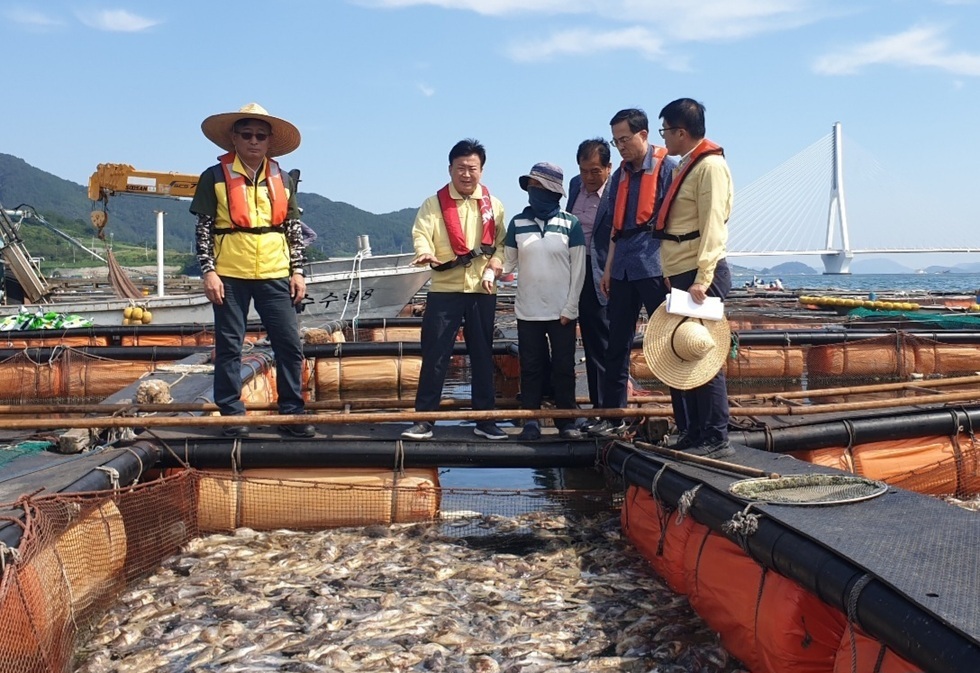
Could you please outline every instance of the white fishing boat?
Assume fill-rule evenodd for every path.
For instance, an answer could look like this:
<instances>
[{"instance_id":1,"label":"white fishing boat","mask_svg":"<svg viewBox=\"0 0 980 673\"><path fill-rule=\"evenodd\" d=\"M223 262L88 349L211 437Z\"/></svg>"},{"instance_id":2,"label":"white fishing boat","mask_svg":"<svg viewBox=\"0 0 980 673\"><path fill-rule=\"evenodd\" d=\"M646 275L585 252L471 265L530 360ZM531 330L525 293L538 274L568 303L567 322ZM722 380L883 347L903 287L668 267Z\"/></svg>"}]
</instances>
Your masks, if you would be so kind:
<instances>
[{"instance_id":1,"label":"white fishing boat","mask_svg":"<svg viewBox=\"0 0 980 673\"><path fill-rule=\"evenodd\" d=\"M137 307L145 325L210 324L213 320L212 306L201 290L167 295L163 269L162 240L162 221L159 225L157 295L132 298L121 298L89 291L56 287L44 277L35 258L25 248L18 234L18 228L10 216L21 213L0 209L0 251L7 276L15 280L24 299L19 303L6 303L11 299L4 295L5 305L0 306L0 329L23 329L23 323L36 316L71 314L99 326L128 324L123 322ZM316 326L332 321L396 317L431 276L430 267L412 265L413 253L372 255L368 236L358 236L358 252L352 257L336 258L306 263L307 297L301 307L300 320L306 326ZM53 320L55 327L79 326L72 323L65 325ZM256 321L260 318L253 308L249 318ZM38 319L34 326L51 322ZM12 316L21 316L22 320L6 320ZM110 278L114 267L110 264ZM123 273L116 265L116 273Z\"/></svg>"},{"instance_id":2,"label":"white fishing boat","mask_svg":"<svg viewBox=\"0 0 980 673\"><path fill-rule=\"evenodd\" d=\"M308 327L334 321L394 317L408 304L429 278L431 272L428 266L419 267L411 265L414 254L366 255L362 251L352 258L339 258L313 262L306 265L307 293L300 315L301 322ZM214 321L211 304L201 291L184 294L140 297L136 299L96 298L80 293L52 294L47 302L0 306L0 321L9 316L24 313L69 313L89 320L95 325L122 325L127 308L137 307L151 314L150 323L156 325L187 324L208 324ZM259 320L253 308L250 319Z\"/></svg>"}]
</instances>

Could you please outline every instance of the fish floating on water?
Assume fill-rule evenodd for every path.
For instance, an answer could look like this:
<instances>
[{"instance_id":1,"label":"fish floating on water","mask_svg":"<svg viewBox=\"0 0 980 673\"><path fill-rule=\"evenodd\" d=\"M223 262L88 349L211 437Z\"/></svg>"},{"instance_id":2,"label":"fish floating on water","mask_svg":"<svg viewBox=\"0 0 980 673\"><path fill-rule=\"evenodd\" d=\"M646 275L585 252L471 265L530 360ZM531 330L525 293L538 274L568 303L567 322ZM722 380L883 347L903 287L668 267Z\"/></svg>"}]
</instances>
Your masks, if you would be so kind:
<instances>
[{"instance_id":1,"label":"fish floating on water","mask_svg":"<svg viewBox=\"0 0 980 673\"><path fill-rule=\"evenodd\" d=\"M520 517L458 516L446 522L336 529L313 533L240 529L229 535L212 535L191 541L182 554L166 560L158 572L121 597L78 652L76 673L159 671L271 672L426 671L501 673L624 671L674 673L733 673L742 670L682 597L671 592L620 534L618 516L608 513L583 517L539 513Z\"/></svg>"}]
</instances>

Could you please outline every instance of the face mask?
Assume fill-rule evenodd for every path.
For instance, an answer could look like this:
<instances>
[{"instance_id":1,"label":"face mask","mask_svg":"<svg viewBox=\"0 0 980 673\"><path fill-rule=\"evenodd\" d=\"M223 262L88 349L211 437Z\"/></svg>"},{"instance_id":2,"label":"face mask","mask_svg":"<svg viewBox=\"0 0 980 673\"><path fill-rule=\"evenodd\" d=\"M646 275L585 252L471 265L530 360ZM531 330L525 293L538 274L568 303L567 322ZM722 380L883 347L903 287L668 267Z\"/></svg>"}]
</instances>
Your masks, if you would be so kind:
<instances>
[{"instance_id":1,"label":"face mask","mask_svg":"<svg viewBox=\"0 0 980 673\"><path fill-rule=\"evenodd\" d=\"M561 198L560 194L536 187L528 187L528 193L529 207L535 217L543 220L547 220L556 215L560 211L559 203Z\"/></svg>"}]
</instances>

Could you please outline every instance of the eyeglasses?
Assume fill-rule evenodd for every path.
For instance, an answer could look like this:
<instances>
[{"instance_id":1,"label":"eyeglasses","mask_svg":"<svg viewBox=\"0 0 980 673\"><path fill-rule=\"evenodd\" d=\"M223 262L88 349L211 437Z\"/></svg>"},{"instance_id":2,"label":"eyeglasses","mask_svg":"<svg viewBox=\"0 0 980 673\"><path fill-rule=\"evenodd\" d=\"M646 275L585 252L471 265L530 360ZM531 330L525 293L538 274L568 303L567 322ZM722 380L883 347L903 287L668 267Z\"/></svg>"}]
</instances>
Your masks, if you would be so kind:
<instances>
[{"instance_id":1,"label":"eyeglasses","mask_svg":"<svg viewBox=\"0 0 980 673\"><path fill-rule=\"evenodd\" d=\"M659 134L661 138L665 138L665 136L666 132L675 130L679 130L682 128L680 127L667 127L659 129Z\"/></svg>"},{"instance_id":2,"label":"eyeglasses","mask_svg":"<svg viewBox=\"0 0 980 673\"><path fill-rule=\"evenodd\" d=\"M624 146L627 143L637 134L633 133L628 136L625 136L617 138L613 138L612 141L613 145L620 147Z\"/></svg>"},{"instance_id":3,"label":"eyeglasses","mask_svg":"<svg viewBox=\"0 0 980 673\"><path fill-rule=\"evenodd\" d=\"M260 132L256 133L245 131L243 132L236 132L240 137L247 141L251 141L253 137L259 142L263 142L272 135L270 134Z\"/></svg>"}]
</instances>

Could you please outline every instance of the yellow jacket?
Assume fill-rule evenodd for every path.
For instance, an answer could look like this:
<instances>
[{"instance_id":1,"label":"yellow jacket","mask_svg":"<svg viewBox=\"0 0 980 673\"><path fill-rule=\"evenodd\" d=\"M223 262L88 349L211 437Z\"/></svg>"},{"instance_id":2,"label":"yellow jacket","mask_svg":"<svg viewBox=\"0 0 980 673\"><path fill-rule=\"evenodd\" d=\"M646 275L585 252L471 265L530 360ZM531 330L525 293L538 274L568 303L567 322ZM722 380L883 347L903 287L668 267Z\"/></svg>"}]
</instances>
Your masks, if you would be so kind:
<instances>
[{"instance_id":1,"label":"yellow jacket","mask_svg":"<svg viewBox=\"0 0 980 673\"><path fill-rule=\"evenodd\" d=\"M455 258L437 195L433 195L426 200L419 209L412 229L413 243L416 256L432 254L442 262L447 262ZM449 292L484 293L481 282L489 258L480 256L473 259L469 266L459 266L443 272L433 272L430 287L431 292ZM464 198L450 183L449 188L450 194L456 202L462 228L469 248L479 250L483 231L480 209L480 201L483 197L483 189L479 185L472 196ZM506 230L504 209L502 203L491 194L491 202L496 226L495 251L491 258L503 263L503 243Z\"/></svg>"}]
</instances>

